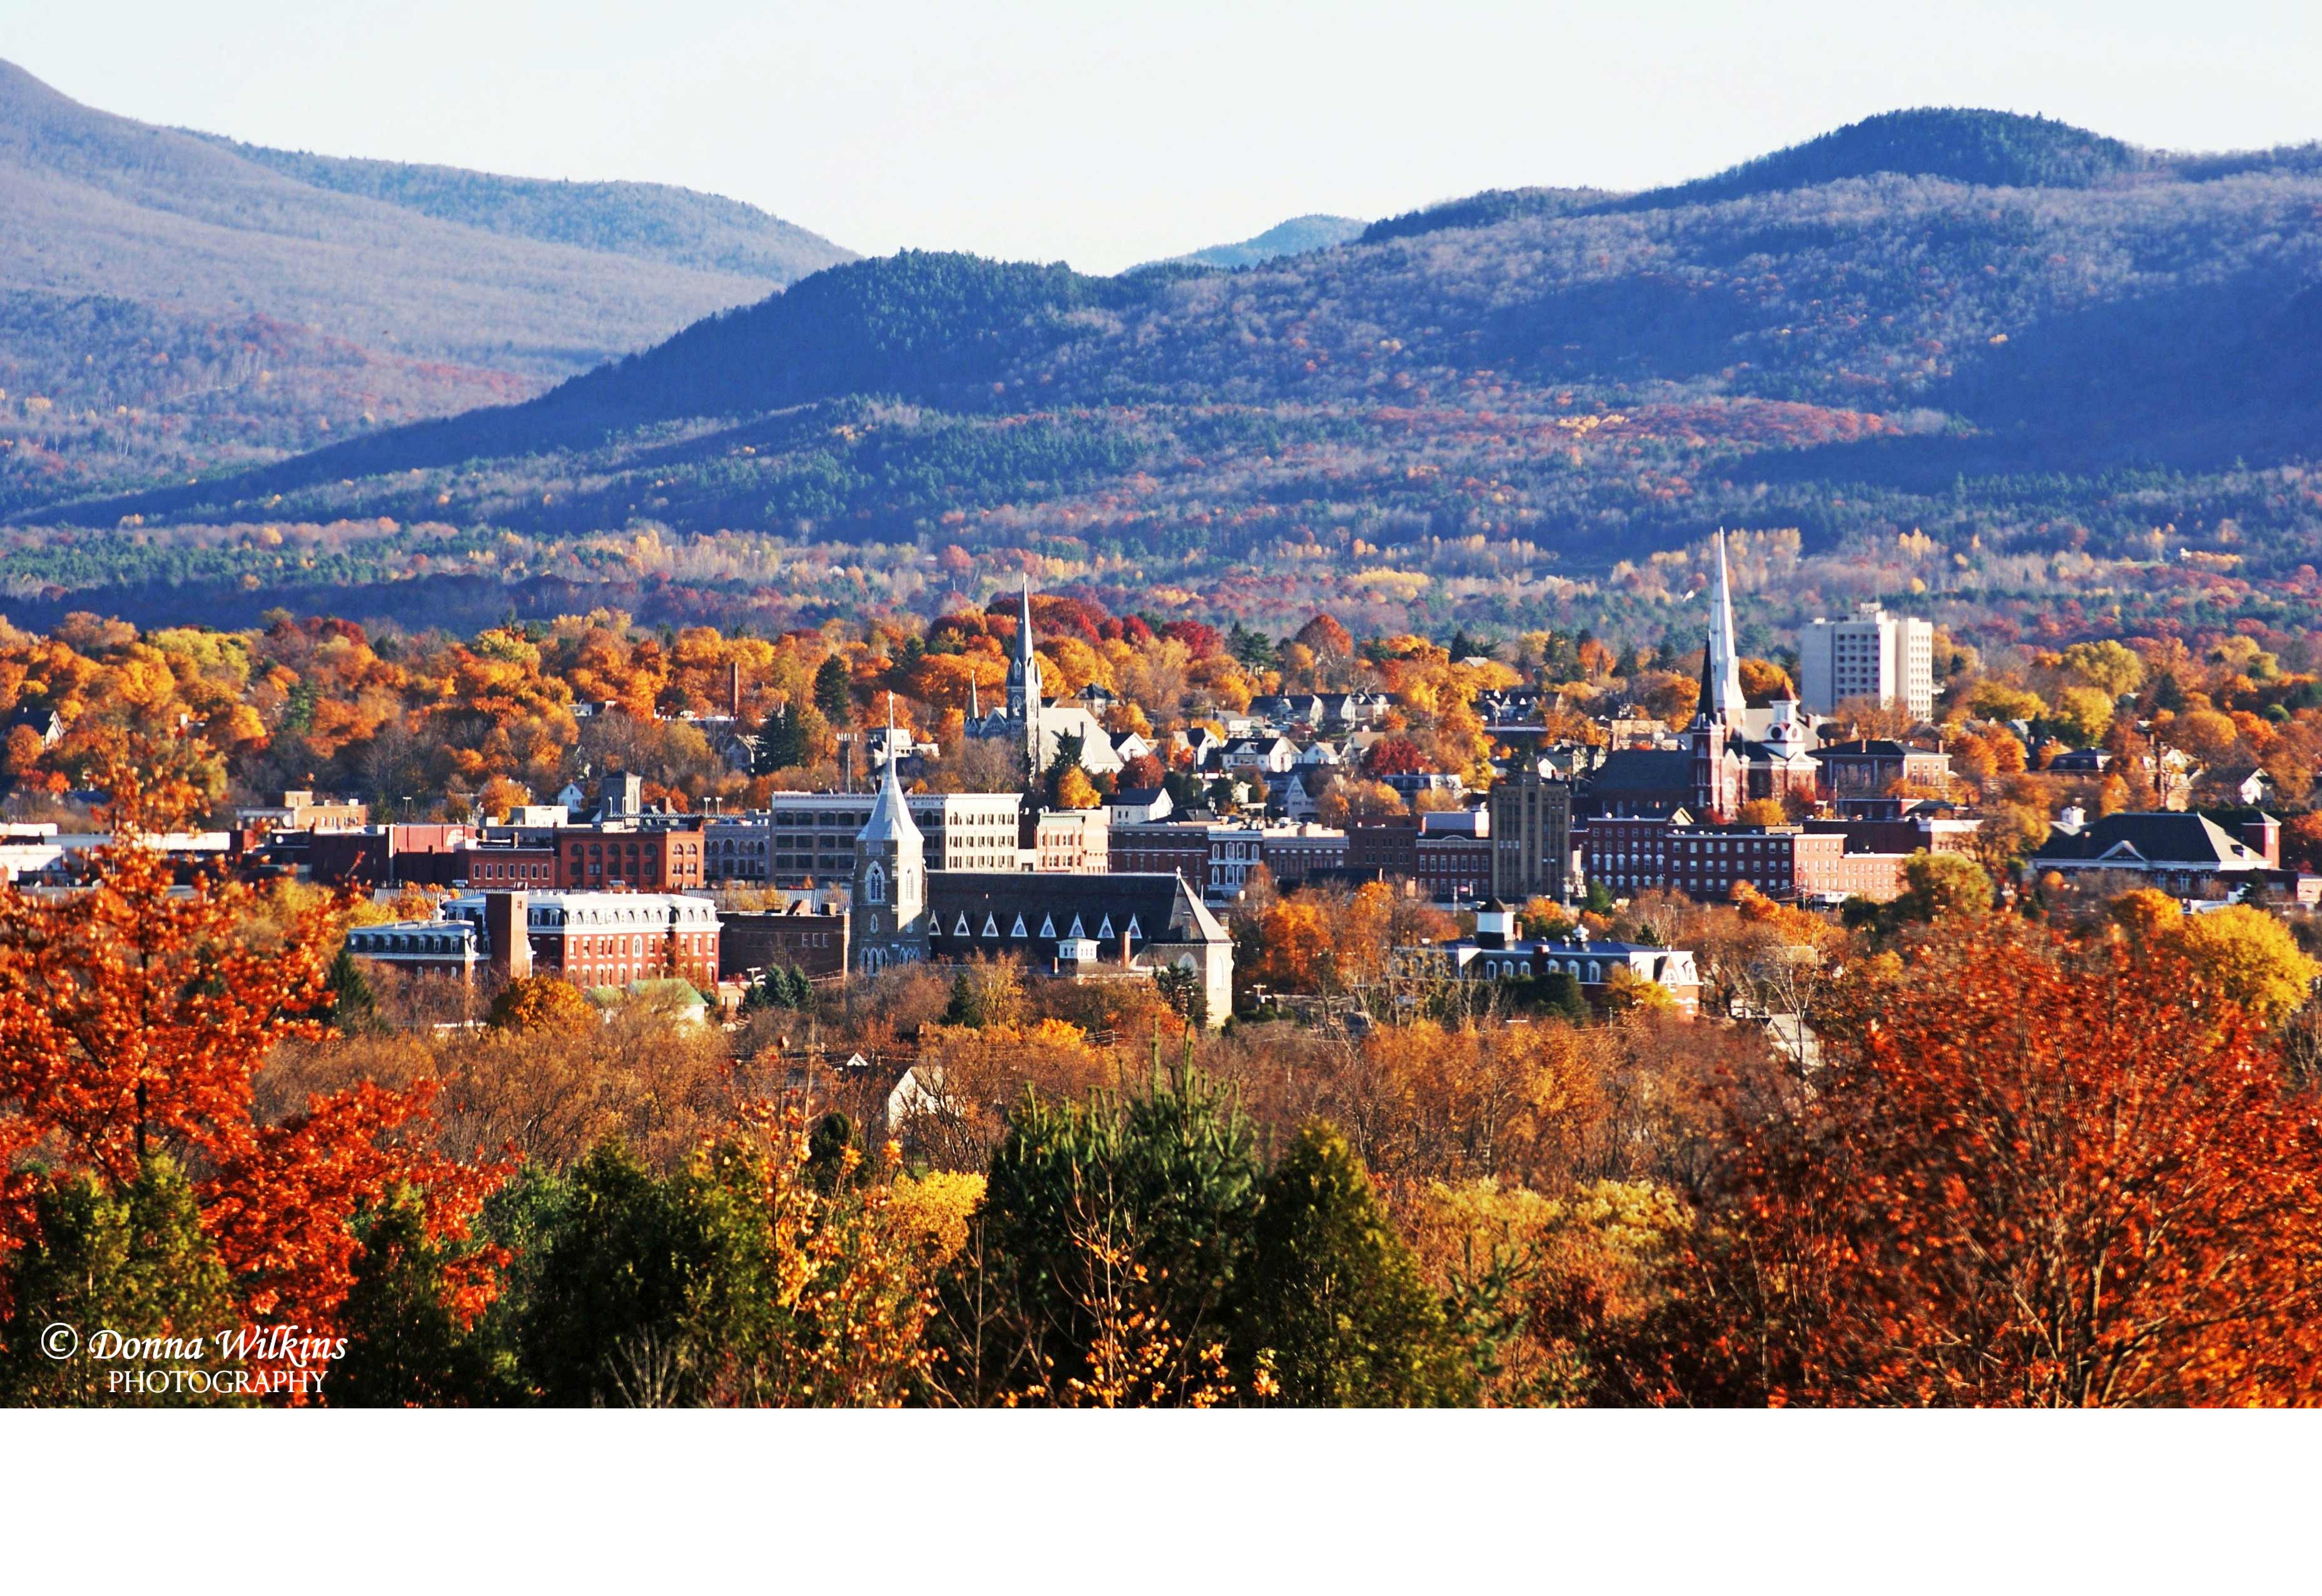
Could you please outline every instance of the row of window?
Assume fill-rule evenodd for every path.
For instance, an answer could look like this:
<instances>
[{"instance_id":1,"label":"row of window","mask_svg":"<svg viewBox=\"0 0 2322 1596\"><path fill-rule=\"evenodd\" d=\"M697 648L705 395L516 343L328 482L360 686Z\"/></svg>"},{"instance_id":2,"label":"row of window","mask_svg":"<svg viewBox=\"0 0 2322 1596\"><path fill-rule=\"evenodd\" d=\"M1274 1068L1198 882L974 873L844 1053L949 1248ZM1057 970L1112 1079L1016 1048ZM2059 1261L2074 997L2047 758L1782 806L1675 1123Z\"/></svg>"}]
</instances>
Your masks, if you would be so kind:
<instances>
[{"instance_id":1,"label":"row of window","mask_svg":"<svg viewBox=\"0 0 2322 1596\"><path fill-rule=\"evenodd\" d=\"M1539 973L1550 975L1560 968L1586 984L1602 984L1604 978L1602 962L1597 961L1541 959ZM1529 977L1534 973L1533 962L1529 958L1485 958L1481 962L1483 973L1486 979Z\"/></svg>"}]
</instances>

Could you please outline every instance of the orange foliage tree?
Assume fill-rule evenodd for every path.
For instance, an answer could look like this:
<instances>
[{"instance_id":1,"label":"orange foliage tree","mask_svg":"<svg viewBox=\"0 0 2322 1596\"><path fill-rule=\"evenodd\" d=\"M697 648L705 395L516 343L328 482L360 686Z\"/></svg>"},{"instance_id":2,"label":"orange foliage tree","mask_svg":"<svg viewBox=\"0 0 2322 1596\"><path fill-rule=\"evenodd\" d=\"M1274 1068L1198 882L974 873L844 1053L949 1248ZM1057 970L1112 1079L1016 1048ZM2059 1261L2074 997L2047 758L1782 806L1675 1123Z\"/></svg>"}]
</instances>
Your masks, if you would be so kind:
<instances>
[{"instance_id":1,"label":"orange foliage tree","mask_svg":"<svg viewBox=\"0 0 2322 1596\"><path fill-rule=\"evenodd\" d=\"M278 1042L323 1033L317 1020L339 904L318 898L297 908L274 946L253 941L250 928L266 917L253 889L209 876L174 894L170 864L139 838L181 825L196 798L182 778L116 767L106 777L115 842L96 852L93 884L64 897L0 887L0 1259L41 1244L40 1196L60 1181L90 1178L116 1190L133 1186L157 1158L173 1162L192 1175L203 1235L231 1278L239 1326L179 1326L194 1335L275 1324L327 1336L349 1290L361 1245L350 1221L399 1185L423 1194L433 1236L462 1237L498 1172L456 1166L415 1147L408 1136L425 1119L432 1087L395 1093L367 1083L309 1099L302 1111L270 1125L253 1115L251 1079ZM462 1311L480 1311L490 1295L487 1281L463 1281Z\"/></svg>"}]
</instances>

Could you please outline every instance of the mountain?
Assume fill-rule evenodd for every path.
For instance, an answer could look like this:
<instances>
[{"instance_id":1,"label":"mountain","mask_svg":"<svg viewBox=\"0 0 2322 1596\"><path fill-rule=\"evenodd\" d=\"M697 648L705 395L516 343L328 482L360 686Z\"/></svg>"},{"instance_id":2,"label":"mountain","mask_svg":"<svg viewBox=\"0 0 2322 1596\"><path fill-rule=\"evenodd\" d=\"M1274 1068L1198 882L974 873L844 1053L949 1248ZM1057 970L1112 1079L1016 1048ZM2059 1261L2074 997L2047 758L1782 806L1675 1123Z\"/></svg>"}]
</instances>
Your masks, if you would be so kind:
<instances>
[{"instance_id":1,"label":"mountain","mask_svg":"<svg viewBox=\"0 0 2322 1596\"><path fill-rule=\"evenodd\" d=\"M1847 179L1887 175L1937 178L1981 187L2082 188L2139 171L2153 162L2147 153L2119 141L2043 117L1960 108L1918 108L1879 114L1705 178L1637 196L1626 204L1664 205L1779 192Z\"/></svg>"},{"instance_id":2,"label":"mountain","mask_svg":"<svg viewBox=\"0 0 2322 1596\"><path fill-rule=\"evenodd\" d=\"M1228 272L1165 265L1115 278L923 252L841 264L518 403L366 435L242 477L38 511L46 522L224 528L261 523L416 524L508 540L492 558L577 570L560 543L633 569L639 539L741 533L805 549L888 548L908 566L940 548L1118 576L1132 597L1161 587L1266 614L1327 596L1393 626L1414 609L1512 625L1583 579L1653 592L1659 556L1694 545L1714 525L1796 530L1808 552L1851 550L1866 570L1902 544L1930 562L1913 579L2050 581L2073 559L2201 552L2224 569L2290 576L2322 549L2322 499L2301 485L2322 437L2322 169L2298 150L2228 158L2162 156L2034 119L1944 112L1871 122L1722 176L1714 192L1501 191L1374 226L1357 242ZM41 567L30 544L13 561L89 581L88 552ZM699 566L741 583L751 561L703 552Z\"/></svg>"},{"instance_id":3,"label":"mountain","mask_svg":"<svg viewBox=\"0 0 2322 1596\"><path fill-rule=\"evenodd\" d=\"M732 202L648 185L553 185L436 169L294 156L142 123L84 106L0 61L0 388L47 406L0 458L0 504L240 464L314 446L338 433L516 396L657 340L718 309L748 302L848 253L809 233Z\"/></svg>"},{"instance_id":4,"label":"mountain","mask_svg":"<svg viewBox=\"0 0 2322 1596\"><path fill-rule=\"evenodd\" d=\"M196 134L217 147L307 186L375 200L414 213L485 232L784 285L855 255L822 237L742 202L667 185L636 182L581 182L515 178L442 166L331 157L253 146L217 135Z\"/></svg>"},{"instance_id":5,"label":"mountain","mask_svg":"<svg viewBox=\"0 0 2322 1596\"><path fill-rule=\"evenodd\" d=\"M1316 214L1292 218L1240 242L1211 246L1156 264L1187 264L1230 269L1284 257L1330 248L1361 235L1367 224L1356 219Z\"/></svg>"}]
</instances>

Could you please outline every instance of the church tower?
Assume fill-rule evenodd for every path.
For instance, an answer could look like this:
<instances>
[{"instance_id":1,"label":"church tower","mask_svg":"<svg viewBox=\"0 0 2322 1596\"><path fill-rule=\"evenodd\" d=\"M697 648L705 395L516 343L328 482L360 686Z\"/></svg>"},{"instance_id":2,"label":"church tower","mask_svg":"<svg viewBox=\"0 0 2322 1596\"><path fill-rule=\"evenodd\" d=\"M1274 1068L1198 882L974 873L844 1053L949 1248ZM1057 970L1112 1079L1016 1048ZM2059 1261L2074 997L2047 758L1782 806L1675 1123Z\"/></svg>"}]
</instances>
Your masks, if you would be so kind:
<instances>
[{"instance_id":1,"label":"church tower","mask_svg":"<svg viewBox=\"0 0 2322 1596\"><path fill-rule=\"evenodd\" d=\"M878 799L855 843L850 935L859 971L869 974L892 964L919 962L925 958L927 878L924 837L911 816L898 779L898 761L891 755L893 744L891 707L889 744L891 752Z\"/></svg>"},{"instance_id":2,"label":"church tower","mask_svg":"<svg viewBox=\"0 0 2322 1596\"><path fill-rule=\"evenodd\" d=\"M1742 685L1723 532L1716 532L1713 598L1696 714L1686 737L1692 760L1696 818L1720 823L1731 822L1741 808L1743 778L1741 747L1745 733L1746 702Z\"/></svg>"},{"instance_id":3,"label":"church tower","mask_svg":"<svg viewBox=\"0 0 2322 1596\"><path fill-rule=\"evenodd\" d=\"M1715 535L1715 567L1712 611L1705 659L1702 704L1732 733L1740 733L1744 725L1746 702L1742 683L1724 535L1721 527Z\"/></svg>"},{"instance_id":4,"label":"church tower","mask_svg":"<svg viewBox=\"0 0 2322 1596\"><path fill-rule=\"evenodd\" d=\"M1017 655L1011 662L1007 679L1007 719L1023 738L1025 764L1028 772L1037 777L1041 771L1043 742L1041 733L1042 688L1039 663L1035 649L1028 577L1022 594Z\"/></svg>"}]
</instances>

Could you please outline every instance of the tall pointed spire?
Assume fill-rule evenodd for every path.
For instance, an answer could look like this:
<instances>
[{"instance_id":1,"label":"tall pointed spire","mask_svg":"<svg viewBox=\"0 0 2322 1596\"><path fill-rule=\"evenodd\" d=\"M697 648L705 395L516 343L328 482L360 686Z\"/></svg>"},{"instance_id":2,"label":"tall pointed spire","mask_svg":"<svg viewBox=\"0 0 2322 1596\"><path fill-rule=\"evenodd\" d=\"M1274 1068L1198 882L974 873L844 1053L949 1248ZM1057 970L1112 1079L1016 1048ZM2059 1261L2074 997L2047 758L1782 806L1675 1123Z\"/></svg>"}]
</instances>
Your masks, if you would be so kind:
<instances>
[{"instance_id":1,"label":"tall pointed spire","mask_svg":"<svg viewBox=\"0 0 2322 1596\"><path fill-rule=\"evenodd\" d=\"M1720 527L1715 535L1715 570L1711 615L1704 667L1700 713L1737 729L1743 725L1746 703L1741 679L1724 532Z\"/></svg>"},{"instance_id":2,"label":"tall pointed spire","mask_svg":"<svg viewBox=\"0 0 2322 1596\"><path fill-rule=\"evenodd\" d=\"M909 807L900 784L891 695L887 704L887 733L885 765L878 798L858 840L878 841L907 835L916 841L922 835L909 812Z\"/></svg>"},{"instance_id":3,"label":"tall pointed spire","mask_svg":"<svg viewBox=\"0 0 2322 1596\"><path fill-rule=\"evenodd\" d=\"M1017 656L1010 665L1007 680L1007 716L1023 737L1025 764L1028 771L1036 775L1042 767L1043 743L1041 732L1042 688L1041 674L1034 643L1028 575L1025 579L1021 601Z\"/></svg>"}]
</instances>

